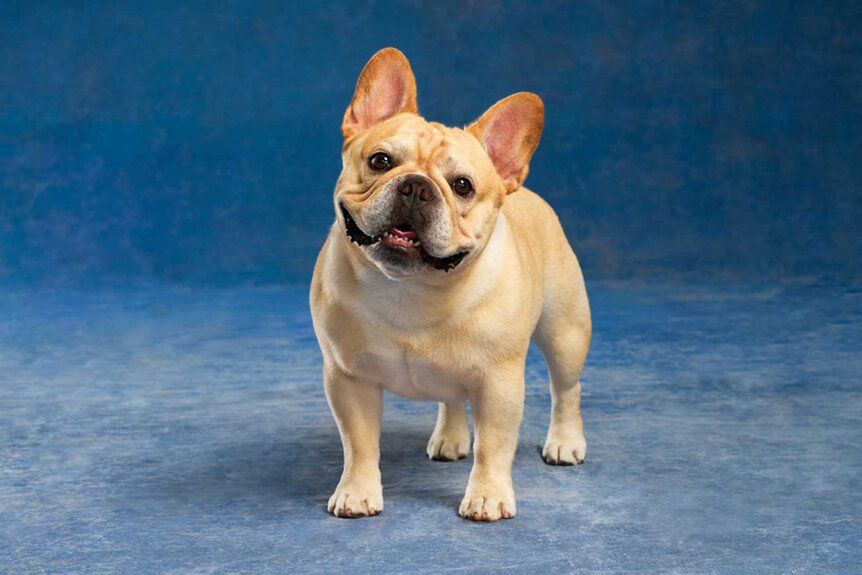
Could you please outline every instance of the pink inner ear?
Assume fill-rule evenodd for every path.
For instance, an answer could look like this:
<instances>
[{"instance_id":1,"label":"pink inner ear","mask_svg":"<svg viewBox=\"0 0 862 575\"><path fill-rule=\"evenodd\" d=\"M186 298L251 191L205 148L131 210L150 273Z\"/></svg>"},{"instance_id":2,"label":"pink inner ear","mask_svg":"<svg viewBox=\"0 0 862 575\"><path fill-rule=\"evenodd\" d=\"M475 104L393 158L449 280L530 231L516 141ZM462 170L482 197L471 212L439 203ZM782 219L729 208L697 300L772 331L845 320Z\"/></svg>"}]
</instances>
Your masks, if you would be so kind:
<instances>
[{"instance_id":1,"label":"pink inner ear","mask_svg":"<svg viewBox=\"0 0 862 575\"><path fill-rule=\"evenodd\" d=\"M375 121L381 121L394 115L401 111L404 105L404 99L407 89L403 76L398 70L390 69L374 88L374 92L380 92L379 96L380 104L378 110L380 116L375 118Z\"/></svg>"},{"instance_id":2,"label":"pink inner ear","mask_svg":"<svg viewBox=\"0 0 862 575\"><path fill-rule=\"evenodd\" d=\"M484 139L487 152L499 174L504 180L518 176L523 167L523 163L520 157L520 150L523 121L523 117L515 105L502 109L497 116L493 118L490 124L485 130Z\"/></svg>"},{"instance_id":3,"label":"pink inner ear","mask_svg":"<svg viewBox=\"0 0 862 575\"><path fill-rule=\"evenodd\" d=\"M367 128L385 120L400 112L404 108L407 89L405 81L401 73L396 69L389 69L374 81L369 91L357 104L352 111L353 118L357 124L363 128Z\"/></svg>"}]
</instances>

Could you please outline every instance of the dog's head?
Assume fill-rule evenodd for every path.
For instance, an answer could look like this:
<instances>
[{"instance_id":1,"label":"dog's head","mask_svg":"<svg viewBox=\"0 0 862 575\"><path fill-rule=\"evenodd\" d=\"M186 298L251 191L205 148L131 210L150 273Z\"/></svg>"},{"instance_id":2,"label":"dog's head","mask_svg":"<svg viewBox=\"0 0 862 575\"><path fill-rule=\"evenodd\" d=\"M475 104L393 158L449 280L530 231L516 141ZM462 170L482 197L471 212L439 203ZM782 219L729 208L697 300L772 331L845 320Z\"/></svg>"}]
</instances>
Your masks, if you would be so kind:
<instances>
[{"instance_id":1,"label":"dog's head","mask_svg":"<svg viewBox=\"0 0 862 575\"><path fill-rule=\"evenodd\" d=\"M376 53L364 68L343 119L343 169L333 194L337 220L344 233L344 241L354 242L365 257L391 279L423 273L437 273L468 264L487 244L506 195L519 189L527 175L530 159L539 141L543 126L543 103L537 95L521 92L498 102L464 130L426 121L418 115L415 80L407 59L399 50L388 48Z\"/></svg>"}]
</instances>

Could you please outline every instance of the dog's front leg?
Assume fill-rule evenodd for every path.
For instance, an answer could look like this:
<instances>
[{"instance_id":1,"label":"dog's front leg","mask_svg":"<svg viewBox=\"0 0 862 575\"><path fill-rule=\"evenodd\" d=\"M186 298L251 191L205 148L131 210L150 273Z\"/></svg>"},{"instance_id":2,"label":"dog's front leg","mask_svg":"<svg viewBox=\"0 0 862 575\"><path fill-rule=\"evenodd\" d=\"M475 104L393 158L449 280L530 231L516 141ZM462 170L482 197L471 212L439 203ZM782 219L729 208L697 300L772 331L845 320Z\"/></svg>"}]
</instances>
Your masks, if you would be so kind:
<instances>
[{"instance_id":1,"label":"dog's front leg","mask_svg":"<svg viewBox=\"0 0 862 575\"><path fill-rule=\"evenodd\" d=\"M494 521L515 516L516 508L511 471L517 443L524 402L524 362L521 360L495 367L470 394L470 400L476 434L474 463L465 495L458 513L464 518L481 521Z\"/></svg>"},{"instance_id":2,"label":"dog's front leg","mask_svg":"<svg viewBox=\"0 0 862 575\"><path fill-rule=\"evenodd\" d=\"M328 511L339 517L356 517L378 515L383 509L382 487L379 466L379 442L383 400L381 386L363 381L349 375L330 364L324 366L324 379L326 394L340 433L343 446L344 466L340 481L328 503Z\"/></svg>"}]
</instances>

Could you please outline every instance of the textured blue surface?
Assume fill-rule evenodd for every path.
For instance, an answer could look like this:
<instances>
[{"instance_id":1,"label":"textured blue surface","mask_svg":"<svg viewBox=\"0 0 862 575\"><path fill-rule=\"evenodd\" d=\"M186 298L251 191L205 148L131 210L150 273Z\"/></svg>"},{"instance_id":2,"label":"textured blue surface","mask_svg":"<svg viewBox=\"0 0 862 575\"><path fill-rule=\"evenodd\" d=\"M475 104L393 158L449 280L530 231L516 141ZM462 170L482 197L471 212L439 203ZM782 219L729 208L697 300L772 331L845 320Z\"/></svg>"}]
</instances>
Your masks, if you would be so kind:
<instances>
[{"instance_id":1,"label":"textured blue surface","mask_svg":"<svg viewBox=\"0 0 862 575\"><path fill-rule=\"evenodd\" d=\"M539 459L549 408L546 374L537 354L529 357L527 406L514 473L520 516L494 525L468 523L456 515L471 463L428 462L423 450L434 423L434 405L387 398L381 449L386 511L377 518L348 520L330 517L323 507L340 474L341 448L320 384L320 358L313 341L304 288L189 290L176 288L5 290L0 293L0 549L0 572L126 573L477 572L853 573L862 565L862 363L862 289L795 283L760 285L592 285L596 339L584 378L584 414L590 449L586 464L578 467L548 467Z\"/></svg>"},{"instance_id":2,"label":"textured blue surface","mask_svg":"<svg viewBox=\"0 0 862 575\"><path fill-rule=\"evenodd\" d=\"M106 275L201 283L308 281L314 255L332 218L331 193L339 169L340 123L360 69L374 51L391 44L404 50L418 75L420 108L428 118L458 125L473 120L496 100L522 89L538 92L546 102L547 122L527 183L556 207L590 277L628 277L672 273L738 276L854 273L862 264L862 140L862 3L856 1L708 1L539 3L535 2L331 2L322 7L306 2L230 0L218 3L138 2L49 2L32 0L0 4L0 278L79 282Z\"/></svg>"}]
</instances>

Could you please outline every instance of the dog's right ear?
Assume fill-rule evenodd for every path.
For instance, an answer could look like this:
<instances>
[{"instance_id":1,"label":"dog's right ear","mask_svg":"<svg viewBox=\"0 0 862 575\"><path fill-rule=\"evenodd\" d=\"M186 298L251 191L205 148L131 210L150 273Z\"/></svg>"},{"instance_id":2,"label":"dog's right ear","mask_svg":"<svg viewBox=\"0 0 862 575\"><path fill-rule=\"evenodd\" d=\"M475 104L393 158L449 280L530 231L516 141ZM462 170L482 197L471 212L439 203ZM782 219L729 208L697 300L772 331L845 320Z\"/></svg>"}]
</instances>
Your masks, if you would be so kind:
<instances>
[{"instance_id":1,"label":"dog's right ear","mask_svg":"<svg viewBox=\"0 0 862 575\"><path fill-rule=\"evenodd\" d=\"M397 114L405 112L418 113L415 78L408 61L402 52L394 48L385 48L376 53L365 66L358 80L353 98L345 113L342 125L342 133L345 139L352 137L373 126Z\"/></svg>"}]
</instances>

